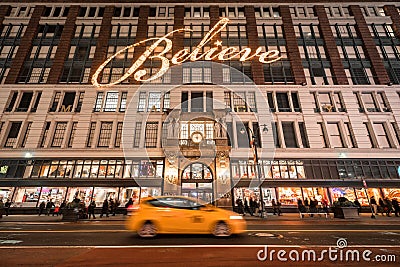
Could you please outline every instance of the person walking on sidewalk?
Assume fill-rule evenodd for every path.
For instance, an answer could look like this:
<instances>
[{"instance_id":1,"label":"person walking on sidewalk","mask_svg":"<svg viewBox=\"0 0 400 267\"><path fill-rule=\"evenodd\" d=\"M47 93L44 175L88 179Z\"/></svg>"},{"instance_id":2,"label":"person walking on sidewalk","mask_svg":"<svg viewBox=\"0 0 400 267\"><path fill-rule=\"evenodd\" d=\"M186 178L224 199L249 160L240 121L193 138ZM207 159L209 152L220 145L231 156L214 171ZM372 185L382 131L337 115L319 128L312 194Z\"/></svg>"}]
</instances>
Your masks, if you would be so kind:
<instances>
[{"instance_id":1,"label":"person walking on sidewalk","mask_svg":"<svg viewBox=\"0 0 400 267\"><path fill-rule=\"evenodd\" d=\"M40 216L43 212L46 206L45 202L43 200L39 206L39 210L38 215Z\"/></svg>"},{"instance_id":2,"label":"person walking on sidewalk","mask_svg":"<svg viewBox=\"0 0 400 267\"><path fill-rule=\"evenodd\" d=\"M0 220L3 216L4 212L4 204L2 199L0 199Z\"/></svg>"},{"instance_id":3,"label":"person walking on sidewalk","mask_svg":"<svg viewBox=\"0 0 400 267\"><path fill-rule=\"evenodd\" d=\"M11 206L11 203L9 199L7 199L5 205L4 203L5 215L8 216L9 214L9 210Z\"/></svg>"},{"instance_id":4,"label":"person walking on sidewalk","mask_svg":"<svg viewBox=\"0 0 400 267\"><path fill-rule=\"evenodd\" d=\"M374 215L378 215L378 206L376 200L374 196L371 196L370 203L372 207Z\"/></svg>"},{"instance_id":5,"label":"person walking on sidewalk","mask_svg":"<svg viewBox=\"0 0 400 267\"><path fill-rule=\"evenodd\" d=\"M392 204L395 214L396 217L399 217L400 211L400 207L398 202L396 198L392 198Z\"/></svg>"},{"instance_id":6,"label":"person walking on sidewalk","mask_svg":"<svg viewBox=\"0 0 400 267\"><path fill-rule=\"evenodd\" d=\"M276 215L277 213L277 204L275 200L276 199L272 199L272 205L273 211L273 215Z\"/></svg>"},{"instance_id":7,"label":"person walking on sidewalk","mask_svg":"<svg viewBox=\"0 0 400 267\"><path fill-rule=\"evenodd\" d=\"M53 202L51 201L53 200L49 200L46 205L47 216L49 216L55 206Z\"/></svg>"},{"instance_id":8,"label":"person walking on sidewalk","mask_svg":"<svg viewBox=\"0 0 400 267\"><path fill-rule=\"evenodd\" d=\"M103 214L106 214L106 217L109 217L109 204L107 200L108 199L105 199L102 206L102 210L100 216L101 219L103 216Z\"/></svg>"},{"instance_id":9,"label":"person walking on sidewalk","mask_svg":"<svg viewBox=\"0 0 400 267\"><path fill-rule=\"evenodd\" d=\"M96 220L95 216L95 210L96 206L95 201L92 200L88 207L88 218L90 219L92 215L94 220L95 218Z\"/></svg>"},{"instance_id":10,"label":"person walking on sidewalk","mask_svg":"<svg viewBox=\"0 0 400 267\"><path fill-rule=\"evenodd\" d=\"M283 215L282 214L281 207L281 202L278 200L276 204L277 206L278 217L279 216Z\"/></svg>"}]
</instances>

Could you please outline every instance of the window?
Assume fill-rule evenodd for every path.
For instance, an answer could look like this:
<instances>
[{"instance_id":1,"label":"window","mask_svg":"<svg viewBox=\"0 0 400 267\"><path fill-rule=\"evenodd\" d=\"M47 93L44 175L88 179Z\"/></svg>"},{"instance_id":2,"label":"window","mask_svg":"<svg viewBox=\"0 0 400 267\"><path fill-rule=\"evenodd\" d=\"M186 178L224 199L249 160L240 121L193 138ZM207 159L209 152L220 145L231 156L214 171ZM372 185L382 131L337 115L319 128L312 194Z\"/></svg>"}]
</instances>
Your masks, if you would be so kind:
<instances>
[{"instance_id":1,"label":"window","mask_svg":"<svg viewBox=\"0 0 400 267\"><path fill-rule=\"evenodd\" d=\"M63 101L61 106L59 110L61 112L72 112L73 110L74 101L75 101L76 92L65 92L64 95Z\"/></svg>"},{"instance_id":2,"label":"window","mask_svg":"<svg viewBox=\"0 0 400 267\"><path fill-rule=\"evenodd\" d=\"M391 110L390 106L389 106L387 98L384 92L378 92L377 95L377 99L380 107L382 111L386 112L390 112Z\"/></svg>"},{"instance_id":3,"label":"window","mask_svg":"<svg viewBox=\"0 0 400 267\"><path fill-rule=\"evenodd\" d=\"M276 93L276 97L277 101L278 109L279 112L291 112L291 110L289 102L288 94L286 93Z\"/></svg>"},{"instance_id":4,"label":"window","mask_svg":"<svg viewBox=\"0 0 400 267\"><path fill-rule=\"evenodd\" d=\"M115 112L117 108L118 100L118 92L107 92L107 94L104 106L104 111L107 112Z\"/></svg>"},{"instance_id":5,"label":"window","mask_svg":"<svg viewBox=\"0 0 400 267\"><path fill-rule=\"evenodd\" d=\"M23 139L21 145L22 148L24 148L26 144L29 134L31 128L32 122L28 122L28 124L27 124Z\"/></svg>"},{"instance_id":6,"label":"window","mask_svg":"<svg viewBox=\"0 0 400 267\"><path fill-rule=\"evenodd\" d=\"M77 104L75 110L75 112L79 112L81 111L82 103L83 105L83 100L85 92L79 92L79 95Z\"/></svg>"},{"instance_id":7,"label":"window","mask_svg":"<svg viewBox=\"0 0 400 267\"><path fill-rule=\"evenodd\" d=\"M91 122L88 136L87 141L86 147L87 145L87 147L91 147L92 146L93 138L95 133L96 127L96 122Z\"/></svg>"},{"instance_id":8,"label":"window","mask_svg":"<svg viewBox=\"0 0 400 267\"><path fill-rule=\"evenodd\" d=\"M328 146L328 145L327 141L324 127L322 122L318 122L319 130L320 139L321 139L323 146L323 148L327 148Z\"/></svg>"},{"instance_id":9,"label":"window","mask_svg":"<svg viewBox=\"0 0 400 267\"><path fill-rule=\"evenodd\" d=\"M192 92L191 95L191 112L202 112L204 111L203 96L203 92Z\"/></svg>"},{"instance_id":10,"label":"window","mask_svg":"<svg viewBox=\"0 0 400 267\"><path fill-rule=\"evenodd\" d=\"M248 131L248 122L236 122L237 139L238 147L241 148L249 148L250 146L250 134ZM241 132L242 129L245 129L245 133L243 135Z\"/></svg>"},{"instance_id":11,"label":"window","mask_svg":"<svg viewBox=\"0 0 400 267\"><path fill-rule=\"evenodd\" d=\"M330 147L333 148L342 148L344 147L342 137L340 132L339 123L328 122L327 125L327 132L329 136L330 142Z\"/></svg>"},{"instance_id":12,"label":"window","mask_svg":"<svg viewBox=\"0 0 400 267\"><path fill-rule=\"evenodd\" d=\"M309 145L308 135L307 137L306 128L304 122L299 122L299 129L300 133L303 146L303 148L307 148L311 147Z\"/></svg>"},{"instance_id":13,"label":"window","mask_svg":"<svg viewBox=\"0 0 400 267\"><path fill-rule=\"evenodd\" d=\"M368 112L379 112L379 109L374 99L373 94L374 93L368 93L362 92L364 93L361 93L362 100L365 108Z\"/></svg>"},{"instance_id":14,"label":"window","mask_svg":"<svg viewBox=\"0 0 400 267\"><path fill-rule=\"evenodd\" d=\"M99 137L98 143L98 147L109 147L112 133L112 129L113 123L111 122L102 122L101 125Z\"/></svg>"},{"instance_id":15,"label":"window","mask_svg":"<svg viewBox=\"0 0 400 267\"><path fill-rule=\"evenodd\" d=\"M120 106L119 111L121 112L125 112L126 108L127 96L127 92L122 92Z\"/></svg>"},{"instance_id":16,"label":"window","mask_svg":"<svg viewBox=\"0 0 400 267\"><path fill-rule=\"evenodd\" d=\"M46 142L48 133L50 128L51 122L45 122L45 124L42 134L42 138L40 143L40 147L45 147Z\"/></svg>"},{"instance_id":17,"label":"window","mask_svg":"<svg viewBox=\"0 0 400 267\"><path fill-rule=\"evenodd\" d=\"M392 122L391 124L397 140L398 144L400 145L400 130L396 122Z\"/></svg>"},{"instance_id":18,"label":"window","mask_svg":"<svg viewBox=\"0 0 400 267\"><path fill-rule=\"evenodd\" d=\"M23 122L12 122L4 147L8 148L12 148L16 146L17 142L17 140L20 130L22 123Z\"/></svg>"},{"instance_id":19,"label":"window","mask_svg":"<svg viewBox=\"0 0 400 267\"><path fill-rule=\"evenodd\" d=\"M344 128L347 138L347 147L352 148L357 148L357 144L355 139L353 130L350 123L349 122L345 122L344 124L345 128L345 130Z\"/></svg>"},{"instance_id":20,"label":"window","mask_svg":"<svg viewBox=\"0 0 400 267\"><path fill-rule=\"evenodd\" d=\"M28 111L33 95L33 92L24 92L22 95L22 96L17 109L15 110L18 112L24 112Z\"/></svg>"},{"instance_id":21,"label":"window","mask_svg":"<svg viewBox=\"0 0 400 267\"><path fill-rule=\"evenodd\" d=\"M281 141L280 136L278 132L278 127L277 122L273 122L272 125L272 129L273 135L275 146L276 148L280 148L281 146Z\"/></svg>"},{"instance_id":22,"label":"window","mask_svg":"<svg viewBox=\"0 0 400 267\"><path fill-rule=\"evenodd\" d=\"M161 99L161 92L149 92L148 101L147 111L150 112L156 111L160 111Z\"/></svg>"},{"instance_id":23,"label":"window","mask_svg":"<svg viewBox=\"0 0 400 267\"><path fill-rule=\"evenodd\" d=\"M158 122L148 122L146 123L145 136L146 136L145 143L145 147L148 148L156 148L157 146L157 138L158 126Z\"/></svg>"},{"instance_id":24,"label":"window","mask_svg":"<svg viewBox=\"0 0 400 267\"><path fill-rule=\"evenodd\" d=\"M31 109L31 112L36 112L37 108L39 104L40 99L42 94L42 92L37 92L36 96L35 101Z\"/></svg>"},{"instance_id":25,"label":"window","mask_svg":"<svg viewBox=\"0 0 400 267\"><path fill-rule=\"evenodd\" d=\"M116 147L120 147L121 143L122 134L123 126L123 122L118 122L117 124L116 135L114 145Z\"/></svg>"},{"instance_id":26,"label":"window","mask_svg":"<svg viewBox=\"0 0 400 267\"><path fill-rule=\"evenodd\" d=\"M367 133L368 138L370 142L370 148L376 148L377 146L374 140L373 139L371 132L371 130L368 124L368 123L365 122L363 123Z\"/></svg>"},{"instance_id":27,"label":"window","mask_svg":"<svg viewBox=\"0 0 400 267\"><path fill-rule=\"evenodd\" d=\"M54 147L61 147L64 139L65 133L67 126L67 122L57 122L56 125L55 129L51 146Z\"/></svg>"},{"instance_id":28,"label":"window","mask_svg":"<svg viewBox=\"0 0 400 267\"><path fill-rule=\"evenodd\" d=\"M16 91L12 92L11 93L10 98L9 98L7 107L6 108L4 111L6 112L10 112L12 111L14 107L18 96L18 92Z\"/></svg>"},{"instance_id":29,"label":"window","mask_svg":"<svg viewBox=\"0 0 400 267\"><path fill-rule=\"evenodd\" d=\"M391 143L387 133L385 127L384 123L375 123L373 124L374 130L378 144L379 147L382 148L389 148L393 147Z\"/></svg>"},{"instance_id":30,"label":"window","mask_svg":"<svg viewBox=\"0 0 400 267\"><path fill-rule=\"evenodd\" d=\"M285 144L287 148L299 148L296 136L293 122L282 122L282 129L284 137Z\"/></svg>"},{"instance_id":31,"label":"window","mask_svg":"<svg viewBox=\"0 0 400 267\"><path fill-rule=\"evenodd\" d=\"M102 103L104 95L104 92L99 92L97 93L97 97L96 99L94 111L97 112L99 112L100 111L102 107Z\"/></svg>"},{"instance_id":32,"label":"window","mask_svg":"<svg viewBox=\"0 0 400 267\"><path fill-rule=\"evenodd\" d=\"M136 122L135 127L134 136L134 140L133 147L134 147L138 148L140 143L140 138L141 134L142 124L141 122Z\"/></svg>"},{"instance_id":33,"label":"window","mask_svg":"<svg viewBox=\"0 0 400 267\"><path fill-rule=\"evenodd\" d=\"M146 92L140 92L139 97L138 107L137 111L139 112L143 112L145 111L146 99Z\"/></svg>"},{"instance_id":34,"label":"window","mask_svg":"<svg viewBox=\"0 0 400 267\"><path fill-rule=\"evenodd\" d=\"M72 124L71 131L69 137L68 143L68 147L72 147L75 136L76 131L78 122L73 122Z\"/></svg>"}]
</instances>

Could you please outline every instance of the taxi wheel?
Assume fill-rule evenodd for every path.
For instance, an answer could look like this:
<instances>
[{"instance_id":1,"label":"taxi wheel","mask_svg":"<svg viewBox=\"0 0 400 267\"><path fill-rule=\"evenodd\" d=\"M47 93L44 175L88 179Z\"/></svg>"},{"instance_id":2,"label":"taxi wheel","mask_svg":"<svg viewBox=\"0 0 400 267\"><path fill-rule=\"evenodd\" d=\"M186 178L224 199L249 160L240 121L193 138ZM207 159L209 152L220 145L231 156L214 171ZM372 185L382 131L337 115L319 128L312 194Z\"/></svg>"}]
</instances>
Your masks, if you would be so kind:
<instances>
[{"instance_id":1,"label":"taxi wheel","mask_svg":"<svg viewBox=\"0 0 400 267\"><path fill-rule=\"evenodd\" d=\"M157 234L157 230L155 226L152 222L145 222L142 226L137 232L140 237L145 238L152 238L156 236Z\"/></svg>"},{"instance_id":2,"label":"taxi wheel","mask_svg":"<svg viewBox=\"0 0 400 267\"><path fill-rule=\"evenodd\" d=\"M217 222L214 227L212 234L217 237L228 237L232 234L231 233L229 226L226 223L221 221L222 222Z\"/></svg>"}]
</instances>

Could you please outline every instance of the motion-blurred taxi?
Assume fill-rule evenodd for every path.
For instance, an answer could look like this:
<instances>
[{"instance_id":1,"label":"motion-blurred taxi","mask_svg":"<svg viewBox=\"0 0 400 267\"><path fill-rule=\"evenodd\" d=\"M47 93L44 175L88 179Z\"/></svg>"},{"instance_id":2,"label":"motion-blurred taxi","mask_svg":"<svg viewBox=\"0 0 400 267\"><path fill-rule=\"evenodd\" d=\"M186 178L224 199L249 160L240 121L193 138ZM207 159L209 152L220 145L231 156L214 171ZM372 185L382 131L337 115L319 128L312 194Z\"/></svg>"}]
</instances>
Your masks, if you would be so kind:
<instances>
[{"instance_id":1,"label":"motion-blurred taxi","mask_svg":"<svg viewBox=\"0 0 400 267\"><path fill-rule=\"evenodd\" d=\"M162 196L158 197L150 197L142 199L139 205L129 209L130 215L126 223L127 229L135 232L141 237L149 238L154 237L158 234L212 234L218 237L226 237L235 234L242 234L246 229L246 223L242 216L236 213L226 210L218 208L195 199L181 196Z\"/></svg>"}]
</instances>

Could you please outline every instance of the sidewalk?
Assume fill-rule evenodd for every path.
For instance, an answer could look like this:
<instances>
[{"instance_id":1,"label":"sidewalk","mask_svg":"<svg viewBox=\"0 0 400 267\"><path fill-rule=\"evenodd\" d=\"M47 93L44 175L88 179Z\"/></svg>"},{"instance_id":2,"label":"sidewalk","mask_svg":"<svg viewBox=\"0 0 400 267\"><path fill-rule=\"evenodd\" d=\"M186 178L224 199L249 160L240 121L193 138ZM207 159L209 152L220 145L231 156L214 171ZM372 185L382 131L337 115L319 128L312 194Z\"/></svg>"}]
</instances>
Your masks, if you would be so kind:
<instances>
[{"instance_id":1,"label":"sidewalk","mask_svg":"<svg viewBox=\"0 0 400 267\"><path fill-rule=\"evenodd\" d=\"M300 218L298 213L287 213L280 216L268 214L265 218L261 218L256 216L250 216L248 215L244 216L245 220L251 224L260 223L277 223L279 222L283 224L288 223L295 223L316 224L336 222L341 223L349 223L349 222L365 224L387 224L400 225L400 217L394 217L396 216L388 217L379 215L374 219L370 218L370 214L362 213L358 219L343 219L333 218L333 214L330 214L327 219L325 216L320 216ZM3 217L0 221L0 222L62 222L62 216L32 215L11 215L7 216L3 215ZM91 219L90 221L124 221L128 217L118 213L116 216L105 217L101 218L98 214L95 220ZM80 220L81 221L89 221L88 219Z\"/></svg>"}]
</instances>

